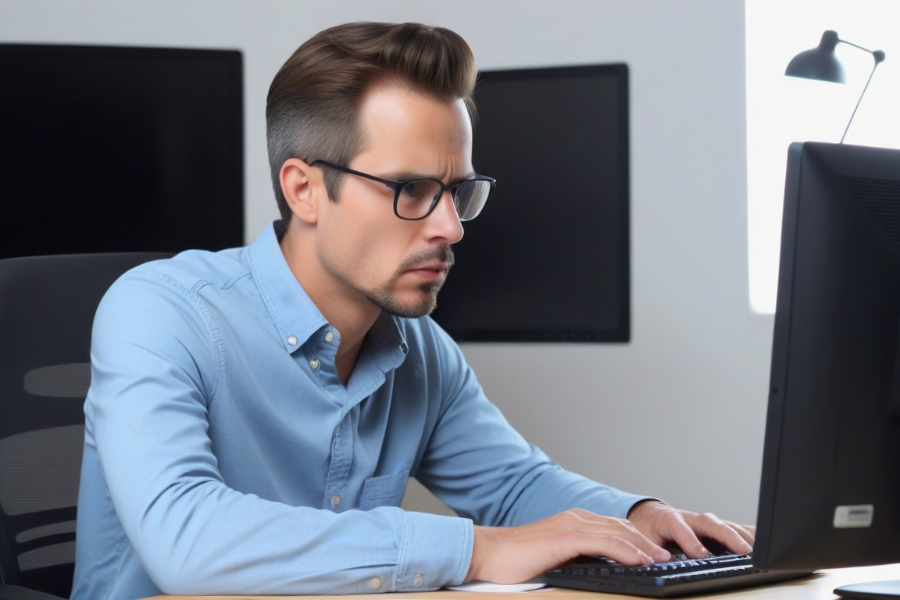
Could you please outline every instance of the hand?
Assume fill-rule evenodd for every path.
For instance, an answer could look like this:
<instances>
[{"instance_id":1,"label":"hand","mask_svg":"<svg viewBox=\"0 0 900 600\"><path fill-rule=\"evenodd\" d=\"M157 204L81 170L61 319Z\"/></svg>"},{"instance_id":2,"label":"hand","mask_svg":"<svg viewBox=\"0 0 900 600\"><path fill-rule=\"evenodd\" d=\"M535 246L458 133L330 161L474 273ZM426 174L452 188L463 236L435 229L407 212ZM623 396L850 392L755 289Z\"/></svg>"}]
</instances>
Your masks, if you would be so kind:
<instances>
[{"instance_id":1,"label":"hand","mask_svg":"<svg viewBox=\"0 0 900 600\"><path fill-rule=\"evenodd\" d=\"M643 535L656 544L662 544L668 541L673 541L681 548L685 555L691 558L701 558L709 555L710 551L702 544L699 538L707 538L717 541L733 552L740 554L750 553L755 537L755 527L738 525L721 519L709 513L701 514L676 509L659 501L647 500L634 505L628 514L628 519Z\"/></svg>"},{"instance_id":2,"label":"hand","mask_svg":"<svg viewBox=\"0 0 900 600\"><path fill-rule=\"evenodd\" d=\"M649 564L669 560L671 554L645 536L628 520L605 517L580 509L572 509L534 523L517 527L497 528L475 526L474 531L474 546L472 559L466 581L475 579L499 583L516 583L527 580L580 555L602 555L627 564Z\"/></svg>"}]
</instances>

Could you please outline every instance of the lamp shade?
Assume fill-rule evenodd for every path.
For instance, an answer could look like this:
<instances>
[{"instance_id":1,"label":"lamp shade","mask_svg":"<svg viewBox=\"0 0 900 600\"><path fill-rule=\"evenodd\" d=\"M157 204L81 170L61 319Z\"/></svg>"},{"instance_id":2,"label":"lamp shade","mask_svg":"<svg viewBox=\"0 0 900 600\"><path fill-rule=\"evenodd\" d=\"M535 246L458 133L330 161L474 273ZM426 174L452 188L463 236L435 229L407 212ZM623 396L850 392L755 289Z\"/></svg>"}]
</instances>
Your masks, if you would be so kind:
<instances>
[{"instance_id":1,"label":"lamp shade","mask_svg":"<svg viewBox=\"0 0 900 600\"><path fill-rule=\"evenodd\" d=\"M829 30L824 32L818 47L801 52L792 59L786 68L785 75L789 76L840 83L846 83L845 73L835 54L835 47L839 41L838 34L834 31Z\"/></svg>"}]
</instances>

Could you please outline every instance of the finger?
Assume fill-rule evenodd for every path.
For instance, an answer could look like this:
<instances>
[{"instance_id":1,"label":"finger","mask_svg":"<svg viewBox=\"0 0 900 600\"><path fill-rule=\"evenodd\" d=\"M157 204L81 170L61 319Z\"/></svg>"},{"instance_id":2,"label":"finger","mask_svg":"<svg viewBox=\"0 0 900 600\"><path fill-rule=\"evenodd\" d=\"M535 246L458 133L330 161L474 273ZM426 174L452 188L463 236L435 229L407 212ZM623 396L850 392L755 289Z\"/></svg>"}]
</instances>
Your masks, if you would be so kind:
<instances>
[{"instance_id":1,"label":"finger","mask_svg":"<svg viewBox=\"0 0 900 600\"><path fill-rule=\"evenodd\" d=\"M755 527L751 526L737 524L726 520L725 523L737 532L746 542L752 546L755 541Z\"/></svg>"},{"instance_id":2,"label":"finger","mask_svg":"<svg viewBox=\"0 0 900 600\"><path fill-rule=\"evenodd\" d=\"M695 536L706 537L715 540L723 545L732 552L743 554L752 552L752 545L747 541L731 526L710 513L703 514L688 514L687 523L693 531ZM692 557L699 558L700 555L689 554L684 552Z\"/></svg>"},{"instance_id":3,"label":"finger","mask_svg":"<svg viewBox=\"0 0 900 600\"><path fill-rule=\"evenodd\" d=\"M580 542L578 552L583 555L594 556L602 556L627 565L653 564L656 560L638 546L621 536L605 534L607 535L585 535Z\"/></svg>"},{"instance_id":4,"label":"finger","mask_svg":"<svg viewBox=\"0 0 900 600\"><path fill-rule=\"evenodd\" d=\"M642 554L637 559L630 557L626 560L616 556L602 555L627 564L631 564L665 562L671 559L670 553L641 533L630 521L622 519L612 519L585 512L578 515L584 520L582 532L601 539L605 536L611 536L622 540Z\"/></svg>"},{"instance_id":5,"label":"finger","mask_svg":"<svg viewBox=\"0 0 900 600\"><path fill-rule=\"evenodd\" d=\"M709 556L711 553L701 542L690 525L685 520L681 513L672 516L667 523L669 537L675 542L686 556L693 558L701 558Z\"/></svg>"},{"instance_id":6,"label":"finger","mask_svg":"<svg viewBox=\"0 0 900 600\"><path fill-rule=\"evenodd\" d=\"M648 538L629 522L625 522L627 533L626 539L652 559L651 562L656 563L668 562L671 558L671 554L665 549Z\"/></svg>"}]
</instances>

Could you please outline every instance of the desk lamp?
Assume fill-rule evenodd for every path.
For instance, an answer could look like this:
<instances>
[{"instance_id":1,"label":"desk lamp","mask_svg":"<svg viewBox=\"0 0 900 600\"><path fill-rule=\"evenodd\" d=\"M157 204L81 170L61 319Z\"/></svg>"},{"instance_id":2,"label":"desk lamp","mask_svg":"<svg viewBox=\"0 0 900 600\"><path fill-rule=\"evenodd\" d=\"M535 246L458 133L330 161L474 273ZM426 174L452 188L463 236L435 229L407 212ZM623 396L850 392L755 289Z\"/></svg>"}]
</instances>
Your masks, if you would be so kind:
<instances>
[{"instance_id":1,"label":"desk lamp","mask_svg":"<svg viewBox=\"0 0 900 600\"><path fill-rule=\"evenodd\" d=\"M879 50L873 51L839 38L837 32L828 30L823 33L819 46L815 48L801 52L792 59L786 68L785 75L809 79L841 83L846 83L844 70L835 54L835 48L838 43L843 43L870 53L874 59L874 65L855 107L840 142L843 143L847 132L870 82L876 68L885 58L885 53Z\"/></svg>"}]
</instances>

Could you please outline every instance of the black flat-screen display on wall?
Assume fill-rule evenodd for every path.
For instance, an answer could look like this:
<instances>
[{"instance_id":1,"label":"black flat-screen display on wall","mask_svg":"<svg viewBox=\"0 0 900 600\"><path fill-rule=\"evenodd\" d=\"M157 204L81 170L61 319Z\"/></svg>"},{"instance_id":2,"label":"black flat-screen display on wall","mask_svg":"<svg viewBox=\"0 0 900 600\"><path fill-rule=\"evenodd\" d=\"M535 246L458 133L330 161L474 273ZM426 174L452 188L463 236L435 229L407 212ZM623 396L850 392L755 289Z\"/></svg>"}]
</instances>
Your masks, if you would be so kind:
<instances>
[{"instance_id":1,"label":"black flat-screen display on wall","mask_svg":"<svg viewBox=\"0 0 900 600\"><path fill-rule=\"evenodd\" d=\"M476 171L497 179L497 186L479 218L465 224L465 237L453 247L457 260L440 295L434 317L457 341L563 341L624 342L630 339L629 162L629 104L628 71L626 64L599 65L481 72L475 95L479 115L474 134L473 161Z\"/></svg>"},{"instance_id":2,"label":"black flat-screen display on wall","mask_svg":"<svg viewBox=\"0 0 900 600\"><path fill-rule=\"evenodd\" d=\"M190 248L219 249L243 244L243 90L242 57L239 51L148 48L0 44L0 258L33 255L132 251L178 251Z\"/></svg>"}]
</instances>

